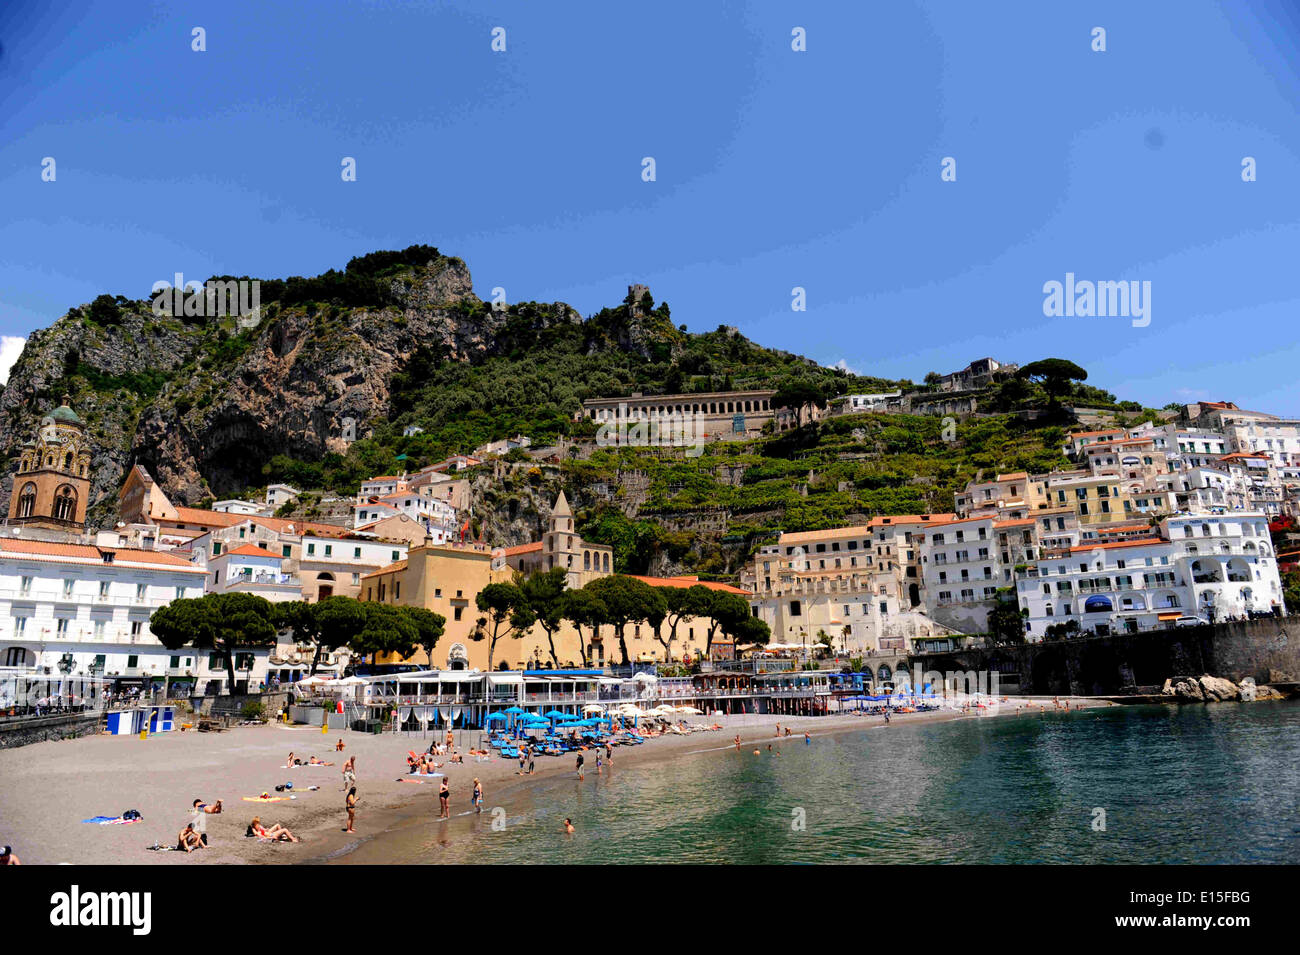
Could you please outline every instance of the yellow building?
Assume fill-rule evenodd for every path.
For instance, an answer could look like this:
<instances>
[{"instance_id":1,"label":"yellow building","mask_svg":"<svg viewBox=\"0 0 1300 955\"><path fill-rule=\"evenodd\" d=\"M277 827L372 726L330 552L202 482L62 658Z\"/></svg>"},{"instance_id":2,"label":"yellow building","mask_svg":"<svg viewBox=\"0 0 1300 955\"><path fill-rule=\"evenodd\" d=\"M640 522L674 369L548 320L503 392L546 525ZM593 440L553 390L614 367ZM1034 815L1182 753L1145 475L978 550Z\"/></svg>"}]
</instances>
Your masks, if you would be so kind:
<instances>
[{"instance_id":1,"label":"yellow building","mask_svg":"<svg viewBox=\"0 0 1300 955\"><path fill-rule=\"evenodd\" d=\"M434 668L487 670L490 639L473 640L483 614L477 607L476 597L487 584L511 582L518 576L561 567L568 571L566 586L572 589L609 574L610 547L585 543L574 531L572 513L562 493L553 511L549 529L540 542L502 550L479 543L428 545L411 548L406 558L361 577L360 600L423 607L446 617L445 633L436 646L432 664ZM696 658L705 651L709 619L686 619L679 624L674 642L666 622L657 636L647 624L629 624L625 631L629 657L633 661L681 660L684 654ZM493 667L528 668L553 661L547 634L536 624L519 638L507 637L498 642L492 662ZM621 662L621 650L614 628L605 626L597 636L584 630L581 638L589 642L589 660L593 665ZM565 620L555 635L555 650L560 666L583 664L578 632ZM749 592L738 587L683 577L636 577L656 587L679 588L699 585L749 598ZM410 662L429 666L428 655L418 650Z\"/></svg>"}]
</instances>

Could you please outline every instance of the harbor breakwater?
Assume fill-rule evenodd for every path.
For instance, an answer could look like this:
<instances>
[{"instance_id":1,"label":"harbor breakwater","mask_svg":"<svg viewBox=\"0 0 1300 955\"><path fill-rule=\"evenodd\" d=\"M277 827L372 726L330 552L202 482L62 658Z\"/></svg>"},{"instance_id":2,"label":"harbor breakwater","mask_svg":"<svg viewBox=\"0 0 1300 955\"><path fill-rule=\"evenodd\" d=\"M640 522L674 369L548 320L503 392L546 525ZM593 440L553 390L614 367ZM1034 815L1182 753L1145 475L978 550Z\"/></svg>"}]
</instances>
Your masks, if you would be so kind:
<instances>
[{"instance_id":1,"label":"harbor breakwater","mask_svg":"<svg viewBox=\"0 0 1300 955\"><path fill-rule=\"evenodd\" d=\"M1271 617L1202 626L971 649L911 656L911 666L926 671L997 671L1001 693L1103 696L1159 693L1166 680L1186 674L1211 674L1238 683L1249 676L1261 684L1291 683L1300 672L1300 622Z\"/></svg>"}]
</instances>

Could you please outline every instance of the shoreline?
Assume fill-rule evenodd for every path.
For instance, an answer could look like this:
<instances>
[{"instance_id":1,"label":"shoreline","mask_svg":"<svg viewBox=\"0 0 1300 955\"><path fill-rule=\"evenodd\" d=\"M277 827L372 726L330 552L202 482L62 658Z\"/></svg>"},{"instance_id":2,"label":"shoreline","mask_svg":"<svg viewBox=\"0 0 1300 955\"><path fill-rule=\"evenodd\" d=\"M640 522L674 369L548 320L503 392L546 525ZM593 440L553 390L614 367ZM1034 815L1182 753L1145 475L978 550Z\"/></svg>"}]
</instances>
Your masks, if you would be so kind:
<instances>
[{"instance_id":1,"label":"shoreline","mask_svg":"<svg viewBox=\"0 0 1300 955\"><path fill-rule=\"evenodd\" d=\"M323 734L316 728L268 724L208 734L174 732L146 739L101 736L46 742L0 751L0 773L6 781L0 804L0 842L11 844L24 862L39 864L360 864L383 861L372 857L385 834L435 820L439 779L406 782L405 753L425 750L434 736L366 735L349 732ZM680 756L730 751L739 732L742 749L776 741L775 724L791 728L790 743L807 732L814 738L886 726L880 717L848 715L788 717L749 714L741 716L697 717L694 722L722 725L722 730L653 738L638 746L614 747L612 767L649 766ZM499 806L508 813L512 799L542 781L574 773L574 754L539 758L533 776L519 776L517 761L492 756L491 761L443 765L451 790L449 831L478 825L469 800L473 777L484 786L484 816ZM224 813L205 816L211 848L192 853L147 851L151 844L174 845L194 798L223 801ZM1014 698L983 716L947 710L892 716L891 727L976 719L1055 712L1050 702ZM354 754L357 758L357 833L345 834L341 763ZM303 841L296 844L267 844L243 836L249 820L256 815L267 825L279 821ZM80 822L95 815L117 815L128 809L139 809L145 819L137 824L100 826ZM242 799L292 780L297 798L263 804ZM335 766L287 769L284 762L291 749L301 758L315 755ZM1095 698L1062 697L1060 702L1083 709L1120 705ZM457 747L462 751L479 740L480 730L457 731ZM586 769L594 777L594 754L589 751ZM340 737L347 746L341 754L333 749Z\"/></svg>"}]
</instances>

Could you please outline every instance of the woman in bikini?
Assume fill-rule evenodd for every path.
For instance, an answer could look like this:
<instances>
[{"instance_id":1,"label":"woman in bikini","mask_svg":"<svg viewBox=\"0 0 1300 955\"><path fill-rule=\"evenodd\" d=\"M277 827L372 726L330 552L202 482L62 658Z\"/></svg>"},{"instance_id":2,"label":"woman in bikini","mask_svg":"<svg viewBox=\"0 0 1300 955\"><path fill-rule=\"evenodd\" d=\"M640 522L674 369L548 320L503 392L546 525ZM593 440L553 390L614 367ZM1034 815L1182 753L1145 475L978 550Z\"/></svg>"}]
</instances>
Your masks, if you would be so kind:
<instances>
[{"instance_id":1,"label":"woman in bikini","mask_svg":"<svg viewBox=\"0 0 1300 955\"><path fill-rule=\"evenodd\" d=\"M347 825L344 831L350 833L355 833L354 825L357 800L356 789L354 787L349 790L345 801L345 805L347 814Z\"/></svg>"},{"instance_id":2,"label":"woman in bikini","mask_svg":"<svg viewBox=\"0 0 1300 955\"><path fill-rule=\"evenodd\" d=\"M450 818L449 813L449 786L447 778L445 776L441 782L439 791L440 807L440 813L439 818Z\"/></svg>"},{"instance_id":3,"label":"woman in bikini","mask_svg":"<svg viewBox=\"0 0 1300 955\"><path fill-rule=\"evenodd\" d=\"M477 813L481 814L482 809L483 793L482 785L477 777L473 780L472 804L475 808Z\"/></svg>"},{"instance_id":4,"label":"woman in bikini","mask_svg":"<svg viewBox=\"0 0 1300 955\"><path fill-rule=\"evenodd\" d=\"M299 841L288 829L277 823L268 828L262 825L259 817L254 817L249 826L256 836L277 841L291 842L295 843Z\"/></svg>"}]
</instances>

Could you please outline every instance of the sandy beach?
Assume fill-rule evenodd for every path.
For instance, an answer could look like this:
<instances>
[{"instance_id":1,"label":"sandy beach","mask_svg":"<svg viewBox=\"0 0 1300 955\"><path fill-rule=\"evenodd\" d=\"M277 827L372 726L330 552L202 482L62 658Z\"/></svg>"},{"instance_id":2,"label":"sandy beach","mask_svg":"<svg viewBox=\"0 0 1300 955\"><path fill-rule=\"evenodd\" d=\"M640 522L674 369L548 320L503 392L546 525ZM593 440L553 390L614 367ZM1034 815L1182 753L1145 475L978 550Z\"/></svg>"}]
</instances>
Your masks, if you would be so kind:
<instances>
[{"instance_id":1,"label":"sandy beach","mask_svg":"<svg viewBox=\"0 0 1300 955\"><path fill-rule=\"evenodd\" d=\"M322 734L318 728L265 725L232 728L220 733L173 732L149 738L102 736L47 742L0 752L0 842L11 844L25 864L205 864L346 862L367 839L416 817L435 818L439 780L406 781L406 751L425 751L432 736L364 735L347 731ZM734 749L734 735L741 734L742 747L774 740L775 724L815 736L884 726L882 717L851 716L793 717L752 715L692 719L724 727L716 731L662 736L638 746L614 747L614 766L644 765L680 754ZM574 772L574 754L538 758L534 776L519 777L516 759L444 764L452 790L452 816L469 811L472 780L477 776L485 790L485 807L509 806L510 794L538 779ZM192 853L148 851L153 844L174 845L195 797L207 802L223 801L224 813L206 817L210 848ZM1043 701L1011 700L987 715L973 716L950 711L893 715L891 726L1012 715L1026 707L1036 714ZM356 834L345 834L341 766L347 756L356 756L359 803ZM281 823L302 839L298 844L260 842L243 834L255 814L264 824ZM81 820L99 815L116 816L129 809L139 810L144 821L128 825L83 824ZM296 797L269 804L243 801L255 795L291 781ZM285 768L290 750L302 759L315 755L334 766ZM479 730L456 732L459 751L479 742ZM1111 705L1098 700L1062 698L1072 706ZM594 773L594 753L587 753L588 774ZM340 754L333 747L341 737L347 748Z\"/></svg>"}]
</instances>

